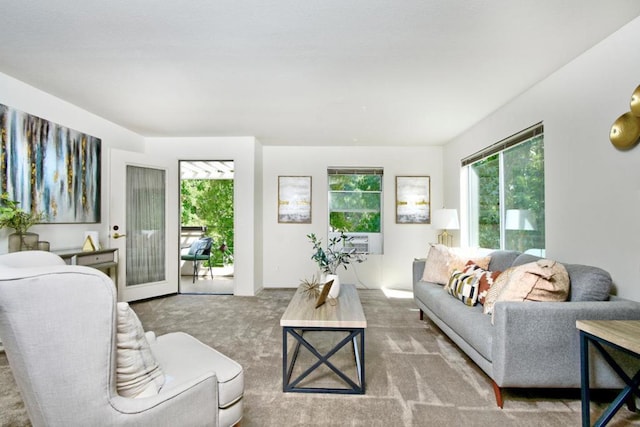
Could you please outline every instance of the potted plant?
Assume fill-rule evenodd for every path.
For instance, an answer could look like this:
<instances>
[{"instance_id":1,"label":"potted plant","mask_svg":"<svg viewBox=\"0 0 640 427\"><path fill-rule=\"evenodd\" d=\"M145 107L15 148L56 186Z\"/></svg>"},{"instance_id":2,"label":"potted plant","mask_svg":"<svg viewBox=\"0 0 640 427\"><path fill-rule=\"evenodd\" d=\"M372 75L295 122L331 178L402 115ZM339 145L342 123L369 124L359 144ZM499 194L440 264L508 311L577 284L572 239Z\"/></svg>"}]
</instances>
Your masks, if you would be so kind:
<instances>
[{"instance_id":1,"label":"potted plant","mask_svg":"<svg viewBox=\"0 0 640 427\"><path fill-rule=\"evenodd\" d=\"M325 283L330 280L334 280L329 294L333 298L339 296L340 286L339 278L336 271L342 266L346 270L349 264L356 262L359 263L364 261L364 257L356 252L356 248L348 248L348 243L354 238L341 232L340 236L334 237L329 239L327 247L323 248L321 239L317 238L315 234L311 233L307 237L313 245L313 253L311 257L318 265L319 268L324 275Z\"/></svg>"},{"instance_id":2,"label":"potted plant","mask_svg":"<svg viewBox=\"0 0 640 427\"><path fill-rule=\"evenodd\" d=\"M39 236L35 233L29 233L28 229L35 224L39 223L44 217L43 213L29 213L18 207L19 203L11 199L8 193L2 193L0 196L0 229L5 228L12 228L16 232L9 235L9 243L8 248L10 253L23 250L32 250L37 248Z\"/></svg>"}]
</instances>

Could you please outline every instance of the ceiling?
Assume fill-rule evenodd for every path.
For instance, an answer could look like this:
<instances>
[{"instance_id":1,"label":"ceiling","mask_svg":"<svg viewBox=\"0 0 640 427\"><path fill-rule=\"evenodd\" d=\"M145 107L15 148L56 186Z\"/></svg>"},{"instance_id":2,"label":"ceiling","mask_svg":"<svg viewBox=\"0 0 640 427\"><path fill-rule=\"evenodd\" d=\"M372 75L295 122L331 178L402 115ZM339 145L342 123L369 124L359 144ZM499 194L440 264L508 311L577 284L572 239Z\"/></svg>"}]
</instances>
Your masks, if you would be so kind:
<instances>
[{"instance_id":1,"label":"ceiling","mask_svg":"<svg viewBox=\"0 0 640 427\"><path fill-rule=\"evenodd\" d=\"M2 0L0 19L0 71L144 136L253 136L266 145L426 145L445 143L640 15L640 2L636 0L195 0L152 1L148 0Z\"/></svg>"}]
</instances>

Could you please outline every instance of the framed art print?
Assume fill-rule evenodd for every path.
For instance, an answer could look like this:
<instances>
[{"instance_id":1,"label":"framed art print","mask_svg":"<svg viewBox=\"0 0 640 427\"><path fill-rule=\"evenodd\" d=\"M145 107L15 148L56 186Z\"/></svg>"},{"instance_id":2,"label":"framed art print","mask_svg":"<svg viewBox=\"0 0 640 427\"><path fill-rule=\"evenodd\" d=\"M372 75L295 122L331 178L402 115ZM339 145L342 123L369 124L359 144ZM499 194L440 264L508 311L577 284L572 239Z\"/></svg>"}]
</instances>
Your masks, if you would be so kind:
<instances>
[{"instance_id":1,"label":"framed art print","mask_svg":"<svg viewBox=\"0 0 640 427\"><path fill-rule=\"evenodd\" d=\"M396 176L396 223L401 224L430 224L431 220L430 197L430 176Z\"/></svg>"},{"instance_id":2,"label":"framed art print","mask_svg":"<svg viewBox=\"0 0 640 427\"><path fill-rule=\"evenodd\" d=\"M311 176L278 176L278 223L292 223L307 224L311 223L311 196L312 192L311 181Z\"/></svg>"},{"instance_id":3,"label":"framed art print","mask_svg":"<svg viewBox=\"0 0 640 427\"><path fill-rule=\"evenodd\" d=\"M101 219L101 139L60 125L4 105L0 104L0 192L7 193L12 200L19 202L19 207L28 212L42 212L45 217L42 223L98 223Z\"/></svg>"}]
</instances>

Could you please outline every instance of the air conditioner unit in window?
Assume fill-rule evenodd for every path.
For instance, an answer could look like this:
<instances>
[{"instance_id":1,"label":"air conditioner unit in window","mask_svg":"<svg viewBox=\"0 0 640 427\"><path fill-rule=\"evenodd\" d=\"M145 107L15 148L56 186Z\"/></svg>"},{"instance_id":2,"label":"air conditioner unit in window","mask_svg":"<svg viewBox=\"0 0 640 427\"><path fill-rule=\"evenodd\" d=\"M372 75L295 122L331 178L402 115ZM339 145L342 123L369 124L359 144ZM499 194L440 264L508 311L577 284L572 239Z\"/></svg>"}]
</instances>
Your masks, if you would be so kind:
<instances>
[{"instance_id":1,"label":"air conditioner unit in window","mask_svg":"<svg viewBox=\"0 0 640 427\"><path fill-rule=\"evenodd\" d=\"M368 236L358 235L353 236L348 236L353 238L346 243L345 248L347 250L355 249L355 252L361 254L369 254L369 240Z\"/></svg>"},{"instance_id":2,"label":"air conditioner unit in window","mask_svg":"<svg viewBox=\"0 0 640 427\"><path fill-rule=\"evenodd\" d=\"M346 243L346 247L342 250L351 250L355 249L357 253L370 255L373 254L383 254L383 237L381 233L364 233L350 232L345 235L353 239ZM329 239L334 238L339 238L340 233L334 232L329 232L328 237ZM335 249L339 251L342 247L342 242L339 241Z\"/></svg>"}]
</instances>

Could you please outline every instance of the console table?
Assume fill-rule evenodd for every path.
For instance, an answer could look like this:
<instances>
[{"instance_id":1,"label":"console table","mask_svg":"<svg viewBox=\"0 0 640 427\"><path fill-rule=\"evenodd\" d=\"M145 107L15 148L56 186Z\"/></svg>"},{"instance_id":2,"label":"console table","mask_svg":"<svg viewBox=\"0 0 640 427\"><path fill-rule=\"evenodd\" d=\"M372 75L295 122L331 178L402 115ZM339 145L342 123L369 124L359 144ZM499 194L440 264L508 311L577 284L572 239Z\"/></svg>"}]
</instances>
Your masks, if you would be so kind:
<instances>
[{"instance_id":1,"label":"console table","mask_svg":"<svg viewBox=\"0 0 640 427\"><path fill-rule=\"evenodd\" d=\"M118 264L118 248L108 248L94 251L83 251L80 249L76 249L58 250L53 252L60 256L68 265L77 265L86 266L105 271L112 279L117 290Z\"/></svg>"},{"instance_id":2,"label":"console table","mask_svg":"<svg viewBox=\"0 0 640 427\"><path fill-rule=\"evenodd\" d=\"M640 384L640 370L631 378L627 375L609 353L604 349L603 345L619 350L636 357L640 359L640 320L577 320L576 325L580 332L581 374L582 426L590 426L589 354L588 348L589 342L599 351L607 362L627 385L599 418L594 425L599 426L606 425L625 402L629 402L635 410L634 396L640 397L640 392L638 388Z\"/></svg>"},{"instance_id":3,"label":"console table","mask_svg":"<svg viewBox=\"0 0 640 427\"><path fill-rule=\"evenodd\" d=\"M339 297L334 301L330 301L315 309L315 299L310 299L305 295L302 287L298 288L281 319L280 323L283 328L283 392L310 392L356 394L365 394L364 334L367 324L355 285L341 285L341 291ZM307 387L301 386L301 382L317 369L323 365L327 367L348 386L348 388L330 387ZM330 358L348 344L352 344L356 370L357 379L352 379L331 362ZM345 336L327 352L323 354L310 342L304 336L305 332L318 331L325 333L334 332L340 333ZM292 376L298 357L301 345L305 348L318 360L292 380ZM288 341L290 335L295 341L292 358L289 362Z\"/></svg>"}]
</instances>

